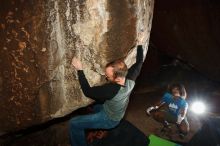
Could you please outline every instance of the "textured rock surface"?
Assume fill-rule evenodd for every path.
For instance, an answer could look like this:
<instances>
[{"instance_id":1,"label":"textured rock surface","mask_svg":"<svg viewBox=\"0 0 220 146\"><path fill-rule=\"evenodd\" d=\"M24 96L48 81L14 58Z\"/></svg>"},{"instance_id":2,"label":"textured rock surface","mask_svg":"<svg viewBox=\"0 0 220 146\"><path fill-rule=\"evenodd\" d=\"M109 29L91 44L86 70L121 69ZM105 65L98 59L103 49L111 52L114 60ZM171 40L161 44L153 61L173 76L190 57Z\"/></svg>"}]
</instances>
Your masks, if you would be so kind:
<instances>
[{"instance_id":1,"label":"textured rock surface","mask_svg":"<svg viewBox=\"0 0 220 146\"><path fill-rule=\"evenodd\" d=\"M148 43L153 13L154 0L122 0L118 1L104 0L47 0L43 1L33 0L1 0L0 5L0 99L0 122L0 133L2 133L23 128L65 115L80 107L86 106L93 101L84 97L80 89L75 71L71 68L70 63L73 56L80 57L85 67L85 73L91 85L95 85L101 81L102 83L103 68L107 62L118 58L125 57L128 66L135 62L135 52L134 48L139 37L145 37L145 47ZM144 35L141 31L145 31Z\"/></svg>"},{"instance_id":2,"label":"textured rock surface","mask_svg":"<svg viewBox=\"0 0 220 146\"><path fill-rule=\"evenodd\" d=\"M167 1L159 1L155 3L154 15L151 39L155 47L170 55L178 57L193 65L196 69L205 75L214 80L220 81L220 67L217 63L220 62L220 36L219 38L220 30L219 26L220 24L220 0L214 0L211 1L207 0L201 0L189 1L191 0L183 1L169 0Z\"/></svg>"}]
</instances>

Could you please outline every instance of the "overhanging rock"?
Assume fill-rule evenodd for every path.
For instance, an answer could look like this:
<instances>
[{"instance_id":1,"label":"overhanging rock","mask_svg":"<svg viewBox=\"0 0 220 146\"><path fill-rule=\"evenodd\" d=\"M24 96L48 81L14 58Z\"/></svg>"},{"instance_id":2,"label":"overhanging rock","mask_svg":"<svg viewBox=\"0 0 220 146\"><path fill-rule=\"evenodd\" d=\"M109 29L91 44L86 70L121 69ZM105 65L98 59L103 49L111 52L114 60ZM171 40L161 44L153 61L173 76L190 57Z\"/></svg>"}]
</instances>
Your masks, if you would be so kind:
<instances>
[{"instance_id":1,"label":"overhanging rock","mask_svg":"<svg viewBox=\"0 0 220 146\"><path fill-rule=\"evenodd\" d=\"M103 68L107 62L111 61L118 58L126 57L126 63L130 66L135 60L135 48L138 38L145 37L145 45L147 49L152 20L154 0L122 0L118 1L104 0L48 0L44 1L32 0L2 0L0 3L0 60L0 113L0 133L21 129L36 124L47 121L54 118L64 116L79 108L89 104L93 101L84 97L81 91L76 74L70 64L73 56L80 57L83 63L85 69L85 73L91 85L95 85L103 82Z\"/></svg>"}]
</instances>

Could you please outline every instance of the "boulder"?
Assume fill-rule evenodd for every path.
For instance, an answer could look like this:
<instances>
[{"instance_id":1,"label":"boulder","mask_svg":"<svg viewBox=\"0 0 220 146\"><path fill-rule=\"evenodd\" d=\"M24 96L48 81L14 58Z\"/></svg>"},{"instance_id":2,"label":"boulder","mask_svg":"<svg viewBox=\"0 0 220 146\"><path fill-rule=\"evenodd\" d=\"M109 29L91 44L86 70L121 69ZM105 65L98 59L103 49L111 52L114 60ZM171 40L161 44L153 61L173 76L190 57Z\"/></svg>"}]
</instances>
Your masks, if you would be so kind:
<instances>
[{"instance_id":1,"label":"boulder","mask_svg":"<svg viewBox=\"0 0 220 146\"><path fill-rule=\"evenodd\" d=\"M71 60L74 55L81 59L85 69L85 73L91 86L103 83L103 68L107 62L124 57L128 66L135 62L135 57L137 42L140 38L144 38L145 54L146 55L150 32L153 13L154 0L122 0L118 1L106 0L47 0L43 1L33 0L1 0L0 5L0 101L0 122L0 134L21 129L50 120L55 118L64 116L81 107L87 106L93 101L83 95L78 82L76 72L71 66Z\"/></svg>"}]
</instances>

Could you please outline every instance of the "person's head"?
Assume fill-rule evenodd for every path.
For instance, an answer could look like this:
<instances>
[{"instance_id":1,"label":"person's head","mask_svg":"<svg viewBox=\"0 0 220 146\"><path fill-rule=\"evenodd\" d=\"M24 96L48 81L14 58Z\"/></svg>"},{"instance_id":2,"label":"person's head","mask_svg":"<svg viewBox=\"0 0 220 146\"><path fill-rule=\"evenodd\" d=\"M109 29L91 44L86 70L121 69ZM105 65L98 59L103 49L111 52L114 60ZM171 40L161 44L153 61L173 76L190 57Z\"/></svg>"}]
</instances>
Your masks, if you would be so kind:
<instances>
[{"instance_id":1,"label":"person's head","mask_svg":"<svg viewBox=\"0 0 220 146\"><path fill-rule=\"evenodd\" d=\"M184 100L186 98L187 94L184 86L180 84L172 84L169 88L169 92L175 97L182 97Z\"/></svg>"},{"instance_id":2,"label":"person's head","mask_svg":"<svg viewBox=\"0 0 220 146\"><path fill-rule=\"evenodd\" d=\"M127 66L123 60L119 59L120 60L116 60L111 62L106 65L105 69L105 73L106 79L112 82L116 82L122 78L125 78L127 74L128 68L127 70Z\"/></svg>"}]
</instances>

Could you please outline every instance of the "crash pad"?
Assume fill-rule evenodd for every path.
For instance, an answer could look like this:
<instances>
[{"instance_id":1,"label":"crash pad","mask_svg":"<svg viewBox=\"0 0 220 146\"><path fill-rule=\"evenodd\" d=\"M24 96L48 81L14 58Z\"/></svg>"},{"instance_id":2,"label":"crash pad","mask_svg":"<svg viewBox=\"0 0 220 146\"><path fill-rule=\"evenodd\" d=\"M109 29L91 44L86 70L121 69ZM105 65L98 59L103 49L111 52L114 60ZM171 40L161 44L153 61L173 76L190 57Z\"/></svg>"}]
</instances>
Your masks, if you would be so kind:
<instances>
[{"instance_id":1,"label":"crash pad","mask_svg":"<svg viewBox=\"0 0 220 146\"><path fill-rule=\"evenodd\" d=\"M167 140L159 137L155 135L152 134L149 136L150 142L149 146L182 146L178 144Z\"/></svg>"},{"instance_id":2,"label":"crash pad","mask_svg":"<svg viewBox=\"0 0 220 146\"><path fill-rule=\"evenodd\" d=\"M94 140L93 142L88 145L90 146L148 146L149 144L149 140L147 136L146 138L146 135L131 123L128 121L123 119L117 127L108 131L107 136L101 139Z\"/></svg>"}]
</instances>

